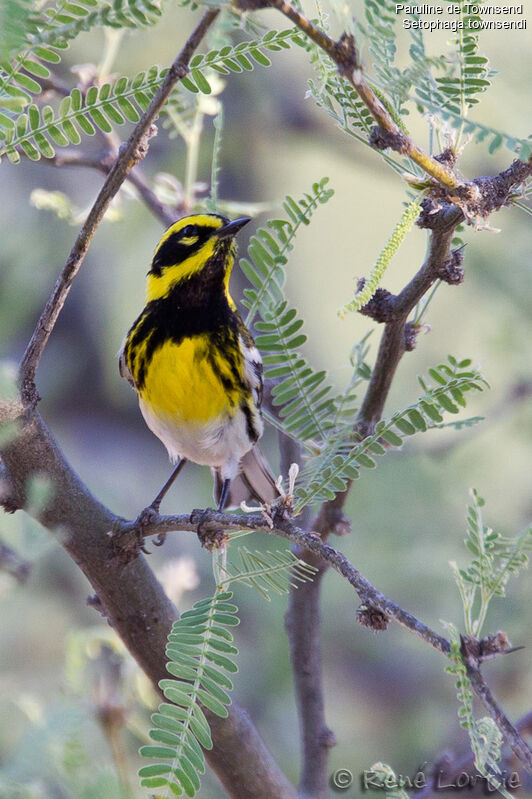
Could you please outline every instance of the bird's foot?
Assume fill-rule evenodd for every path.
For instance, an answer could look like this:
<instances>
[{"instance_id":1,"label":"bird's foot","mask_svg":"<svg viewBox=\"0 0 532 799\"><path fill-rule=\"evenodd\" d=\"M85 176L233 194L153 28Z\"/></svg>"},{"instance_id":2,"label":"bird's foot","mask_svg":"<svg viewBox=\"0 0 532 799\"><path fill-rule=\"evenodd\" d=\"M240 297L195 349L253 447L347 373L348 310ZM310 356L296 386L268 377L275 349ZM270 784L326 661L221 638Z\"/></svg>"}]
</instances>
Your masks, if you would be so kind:
<instances>
[{"instance_id":1,"label":"bird's foot","mask_svg":"<svg viewBox=\"0 0 532 799\"><path fill-rule=\"evenodd\" d=\"M140 534L143 540L145 528L149 527L149 525L156 521L159 515L160 502L153 502L152 504L144 508L138 516L134 523ZM154 546L159 547L163 545L166 539L166 532L159 532L153 542ZM141 549L146 554L152 554L142 546Z\"/></svg>"},{"instance_id":2,"label":"bird's foot","mask_svg":"<svg viewBox=\"0 0 532 799\"><path fill-rule=\"evenodd\" d=\"M122 519L117 520L109 534L113 544L116 555L125 563L133 561L142 552L147 555L152 554L144 545L146 537L147 528L158 519L158 506L153 504L143 509L134 522L126 522ZM166 533L160 532L153 542L155 546L162 546L166 537Z\"/></svg>"},{"instance_id":3,"label":"bird's foot","mask_svg":"<svg viewBox=\"0 0 532 799\"><path fill-rule=\"evenodd\" d=\"M111 539L115 557L118 557L125 565L136 559L141 551L147 554L151 554L144 548L144 536L143 527L138 524L138 519L133 523L127 523L122 519L118 519L114 524L108 534Z\"/></svg>"},{"instance_id":4,"label":"bird's foot","mask_svg":"<svg viewBox=\"0 0 532 799\"><path fill-rule=\"evenodd\" d=\"M221 549L227 542L229 537L219 522L218 522L210 516L216 511L208 508L204 510L193 510L190 517L192 523L197 524L197 532L198 538L202 546L210 551L214 549Z\"/></svg>"}]
</instances>

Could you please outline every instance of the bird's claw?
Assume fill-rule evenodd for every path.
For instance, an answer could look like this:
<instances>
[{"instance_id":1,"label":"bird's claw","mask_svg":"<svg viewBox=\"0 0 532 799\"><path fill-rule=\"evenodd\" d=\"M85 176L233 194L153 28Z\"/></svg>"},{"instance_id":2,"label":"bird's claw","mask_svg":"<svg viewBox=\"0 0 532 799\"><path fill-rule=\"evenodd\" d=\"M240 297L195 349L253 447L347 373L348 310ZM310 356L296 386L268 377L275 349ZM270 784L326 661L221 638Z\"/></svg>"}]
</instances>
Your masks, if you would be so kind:
<instances>
[{"instance_id":1,"label":"bird's claw","mask_svg":"<svg viewBox=\"0 0 532 799\"><path fill-rule=\"evenodd\" d=\"M150 554L143 545L144 537L142 527L138 525L138 519L131 528L124 535L123 526L123 520L117 520L113 526L109 534L115 553L124 564L128 564L137 558L140 551L146 554Z\"/></svg>"}]
</instances>

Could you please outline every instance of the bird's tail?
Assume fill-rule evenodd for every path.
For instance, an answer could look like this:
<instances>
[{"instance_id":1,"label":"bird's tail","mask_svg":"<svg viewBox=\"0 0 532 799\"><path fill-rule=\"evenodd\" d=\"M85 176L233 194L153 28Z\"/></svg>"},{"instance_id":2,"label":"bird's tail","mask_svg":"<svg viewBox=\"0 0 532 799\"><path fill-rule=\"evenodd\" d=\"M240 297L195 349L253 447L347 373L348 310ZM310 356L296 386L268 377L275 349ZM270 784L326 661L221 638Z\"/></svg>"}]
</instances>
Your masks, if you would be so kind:
<instances>
[{"instance_id":1,"label":"bird's tail","mask_svg":"<svg viewBox=\"0 0 532 799\"><path fill-rule=\"evenodd\" d=\"M241 502L257 501L262 504L271 503L278 498L279 494L275 485L275 478L264 456L257 445L242 457L240 464L240 471L231 483L225 507L225 509L239 507ZM213 469L214 483L214 492L215 502L219 502L223 482L219 470Z\"/></svg>"}]
</instances>

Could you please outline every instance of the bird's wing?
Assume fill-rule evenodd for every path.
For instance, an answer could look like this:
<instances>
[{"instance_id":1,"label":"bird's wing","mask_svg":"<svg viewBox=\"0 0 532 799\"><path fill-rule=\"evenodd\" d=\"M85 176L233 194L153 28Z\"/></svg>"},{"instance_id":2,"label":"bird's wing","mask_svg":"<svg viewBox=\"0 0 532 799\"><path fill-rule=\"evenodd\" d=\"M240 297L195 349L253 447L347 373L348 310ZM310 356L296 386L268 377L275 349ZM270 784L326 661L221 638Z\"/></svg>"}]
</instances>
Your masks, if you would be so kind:
<instances>
[{"instance_id":1,"label":"bird's wing","mask_svg":"<svg viewBox=\"0 0 532 799\"><path fill-rule=\"evenodd\" d=\"M260 409L263 397L263 366L261 356L252 338L249 334L245 337L241 335L240 342L244 357L244 378L251 389L254 402L257 408Z\"/></svg>"},{"instance_id":2,"label":"bird's wing","mask_svg":"<svg viewBox=\"0 0 532 799\"><path fill-rule=\"evenodd\" d=\"M120 374L123 378L127 379L131 386L136 390L136 385L132 374L127 364L125 356L125 345L126 339L125 337L118 354L119 360L119 370Z\"/></svg>"}]
</instances>

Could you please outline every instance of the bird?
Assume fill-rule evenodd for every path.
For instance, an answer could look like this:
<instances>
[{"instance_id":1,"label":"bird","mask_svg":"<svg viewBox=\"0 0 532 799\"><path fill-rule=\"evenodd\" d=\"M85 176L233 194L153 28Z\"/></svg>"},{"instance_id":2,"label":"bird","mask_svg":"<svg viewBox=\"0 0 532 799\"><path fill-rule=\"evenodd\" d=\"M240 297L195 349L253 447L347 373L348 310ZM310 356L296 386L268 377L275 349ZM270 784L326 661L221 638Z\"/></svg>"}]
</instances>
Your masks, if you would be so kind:
<instances>
[{"instance_id":1,"label":"bird","mask_svg":"<svg viewBox=\"0 0 532 799\"><path fill-rule=\"evenodd\" d=\"M161 502L187 461L211 467L214 477L214 495L220 511L253 498L263 504L273 502L277 496L274 477L266 460L256 445L264 430L261 407L263 395L263 368L260 354L230 294L229 282L236 255L235 235L251 220L246 216L232 221L219 214L199 213L178 219L164 233L155 250L147 278L145 305L124 339L119 355L119 369L137 393L141 412L148 427L163 443L174 466L172 473L153 501L143 512L159 512Z\"/></svg>"}]
</instances>

